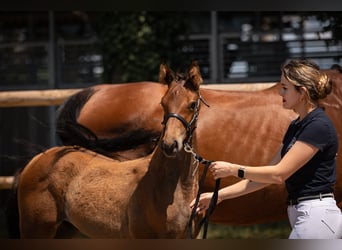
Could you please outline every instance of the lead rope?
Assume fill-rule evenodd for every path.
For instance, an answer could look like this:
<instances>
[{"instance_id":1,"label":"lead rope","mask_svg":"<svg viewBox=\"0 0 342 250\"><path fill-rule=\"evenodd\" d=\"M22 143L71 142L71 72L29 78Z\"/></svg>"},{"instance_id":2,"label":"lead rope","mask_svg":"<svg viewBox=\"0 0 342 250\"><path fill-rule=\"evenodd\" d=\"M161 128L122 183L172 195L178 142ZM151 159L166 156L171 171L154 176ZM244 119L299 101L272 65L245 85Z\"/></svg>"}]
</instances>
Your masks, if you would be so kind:
<instances>
[{"instance_id":1,"label":"lead rope","mask_svg":"<svg viewBox=\"0 0 342 250\"><path fill-rule=\"evenodd\" d=\"M218 198L218 192L220 184L220 180L221 180L220 178L216 180L215 187L212 198L211 199L208 210L207 210L205 218L203 220L205 221L200 223L204 223L202 239L206 239L208 225L209 223L209 218L213 212L216 206Z\"/></svg>"},{"instance_id":2,"label":"lead rope","mask_svg":"<svg viewBox=\"0 0 342 250\"><path fill-rule=\"evenodd\" d=\"M184 145L184 150L187 152L192 154L194 158L194 163L197 164L193 174L194 175L197 170L199 162L205 165L200 181L198 190L194 206L191 213L188 224L188 238L192 238L192 223L194 219L198 205L200 196L202 192L201 189L202 189L207 172L212 161L206 160L196 154L188 143ZM210 215L212 214L216 206L217 201L218 197L218 192L220 184L220 179L217 179L216 182L214 192L205 216L201 221L199 225L200 228L203 224L203 230L202 239L206 239L209 220Z\"/></svg>"}]
</instances>

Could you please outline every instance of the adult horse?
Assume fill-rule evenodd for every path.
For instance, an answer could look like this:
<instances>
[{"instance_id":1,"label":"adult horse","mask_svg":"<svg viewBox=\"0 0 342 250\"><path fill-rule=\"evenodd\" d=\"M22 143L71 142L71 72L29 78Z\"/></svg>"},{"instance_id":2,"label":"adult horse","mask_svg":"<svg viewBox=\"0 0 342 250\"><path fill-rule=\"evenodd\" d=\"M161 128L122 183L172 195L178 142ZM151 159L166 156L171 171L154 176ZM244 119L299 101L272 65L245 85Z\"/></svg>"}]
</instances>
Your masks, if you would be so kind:
<instances>
[{"instance_id":1,"label":"adult horse","mask_svg":"<svg viewBox=\"0 0 342 250\"><path fill-rule=\"evenodd\" d=\"M156 121L162 111L158 102L166 88L162 84L147 82L115 85L98 85L80 92L69 99L60 107L57 123L57 130L65 144L77 144L94 149L118 159L129 159L150 153L153 148L162 128ZM252 92L229 91L202 89L201 94L211 108L203 107L200 112L201 116L197 129L198 140L198 153L207 159L216 160L224 160L249 165L262 165L267 164L279 146L290 121L297 116L294 112L283 109L278 90L280 86L276 85L265 90ZM210 218L212 222L234 225L239 225L271 222L286 218L286 193L284 185L272 185L264 189L245 196L224 201L218 205ZM342 74L337 70L323 70L334 82L333 92L322 103L337 129L339 136L340 146L342 135ZM342 208L342 147L339 148L337 163L339 169L335 193L337 201ZM215 183L210 173L206 179L204 190L213 190ZM235 183L239 179L231 177L222 179L221 186L226 186Z\"/></svg>"},{"instance_id":2,"label":"adult horse","mask_svg":"<svg viewBox=\"0 0 342 250\"><path fill-rule=\"evenodd\" d=\"M34 157L22 171L18 180L18 200L21 237L26 238L51 238L55 236L59 225L65 220L72 224L84 235L95 238L185 238L188 234L187 230L190 216L189 204L196 196L198 189L198 172L193 162L193 155L184 150L183 144L190 148L195 148L196 142L195 130L201 102L199 87L202 80L197 64L193 63L190 67L188 77L184 80L175 79L173 72L164 65L161 65L160 77L168 83L167 91L160 101L164 112L163 131L157 146L149 156L133 160L120 162L77 146L64 146L52 148ZM199 230L200 215L196 215L193 225L192 237L196 237ZM161 115L158 124L163 119Z\"/></svg>"}]
</instances>

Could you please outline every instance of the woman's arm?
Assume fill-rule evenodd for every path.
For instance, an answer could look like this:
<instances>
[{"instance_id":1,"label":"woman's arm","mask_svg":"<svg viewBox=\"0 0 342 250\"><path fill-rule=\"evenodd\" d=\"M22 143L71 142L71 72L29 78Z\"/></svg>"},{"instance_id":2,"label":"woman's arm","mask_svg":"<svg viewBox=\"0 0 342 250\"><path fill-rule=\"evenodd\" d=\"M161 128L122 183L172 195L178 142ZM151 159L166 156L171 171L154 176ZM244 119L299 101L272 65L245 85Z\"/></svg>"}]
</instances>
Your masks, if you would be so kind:
<instances>
[{"instance_id":1,"label":"woman's arm","mask_svg":"<svg viewBox=\"0 0 342 250\"><path fill-rule=\"evenodd\" d=\"M253 182L249 180L245 179L238 182L232 185L226 187L219 190L218 195L218 202L216 203L220 203L222 200L235 198L261 189L269 185L270 184L261 183L257 182Z\"/></svg>"},{"instance_id":2,"label":"woman's arm","mask_svg":"<svg viewBox=\"0 0 342 250\"><path fill-rule=\"evenodd\" d=\"M310 160L317 152L318 148L305 142L297 141L286 154L277 164L269 166L256 167L244 166L227 162L220 161L214 162L210 165L210 169L215 179L230 176L238 176L238 169L243 169L245 173L244 176L245 178L256 182L272 184L279 184L283 183L286 179L294 173Z\"/></svg>"},{"instance_id":3,"label":"woman's arm","mask_svg":"<svg viewBox=\"0 0 342 250\"><path fill-rule=\"evenodd\" d=\"M250 182L252 181L245 179L247 180L242 180L232 185L223 188L219 190L217 204L218 204L224 200L238 197L261 189L269 185L269 184L254 182ZM208 209L213 193L212 192L208 192L206 193L202 193L200 197L199 203L197 208L197 212L203 212ZM281 150L283 145L281 145L281 146L270 161L270 165L272 165L276 164L280 161L281 157ZM191 209L194 205L196 200L193 200L190 205Z\"/></svg>"},{"instance_id":4,"label":"woman's arm","mask_svg":"<svg viewBox=\"0 0 342 250\"><path fill-rule=\"evenodd\" d=\"M246 179L247 180L242 180L232 185L223 188L219 190L218 195L217 204L218 204L224 200L229 199L230 199L244 195L261 189L269 185L269 184L254 182L251 181ZM196 212L201 213L206 211L209 207L210 202L213 195L213 192L206 192L208 193L203 193L201 194ZM191 210L195 204L195 200L193 200L190 205Z\"/></svg>"}]
</instances>

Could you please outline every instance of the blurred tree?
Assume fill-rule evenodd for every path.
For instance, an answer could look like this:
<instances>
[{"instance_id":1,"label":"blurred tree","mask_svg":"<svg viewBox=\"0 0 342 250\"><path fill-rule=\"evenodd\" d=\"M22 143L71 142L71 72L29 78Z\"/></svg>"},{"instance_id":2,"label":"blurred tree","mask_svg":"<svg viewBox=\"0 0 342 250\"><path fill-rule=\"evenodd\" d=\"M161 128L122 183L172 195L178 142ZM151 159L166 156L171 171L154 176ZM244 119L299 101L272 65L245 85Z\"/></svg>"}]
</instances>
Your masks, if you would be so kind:
<instances>
[{"instance_id":1,"label":"blurred tree","mask_svg":"<svg viewBox=\"0 0 342 250\"><path fill-rule=\"evenodd\" d=\"M327 25L323 27L323 30L326 31L332 31L333 36L333 40L336 42L338 42L342 40L342 12L317 12L317 18L322 21L327 21Z\"/></svg>"},{"instance_id":2,"label":"blurred tree","mask_svg":"<svg viewBox=\"0 0 342 250\"><path fill-rule=\"evenodd\" d=\"M149 80L158 81L159 64L163 62L167 63L172 67L173 64L179 65L179 63L189 64L190 60L182 51L182 43L180 39L180 35L185 36L188 32L188 26L184 18L184 13L180 12L156 12L137 11L133 12L98 12L93 20L94 28L98 38L98 44L102 53L104 70L103 77L103 82L125 82Z\"/></svg>"}]
</instances>

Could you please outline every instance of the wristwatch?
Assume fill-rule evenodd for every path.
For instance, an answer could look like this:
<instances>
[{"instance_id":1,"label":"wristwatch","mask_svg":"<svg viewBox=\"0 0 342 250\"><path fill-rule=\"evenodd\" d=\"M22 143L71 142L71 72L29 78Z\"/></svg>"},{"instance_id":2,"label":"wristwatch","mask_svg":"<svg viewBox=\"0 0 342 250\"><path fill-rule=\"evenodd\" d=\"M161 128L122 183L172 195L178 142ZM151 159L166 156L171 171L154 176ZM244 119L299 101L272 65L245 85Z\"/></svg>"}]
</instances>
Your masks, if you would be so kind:
<instances>
[{"instance_id":1,"label":"wristwatch","mask_svg":"<svg viewBox=\"0 0 342 250\"><path fill-rule=\"evenodd\" d=\"M238 170L238 177L244 179L245 177L244 178L245 172L245 168L244 167L240 167Z\"/></svg>"}]
</instances>

